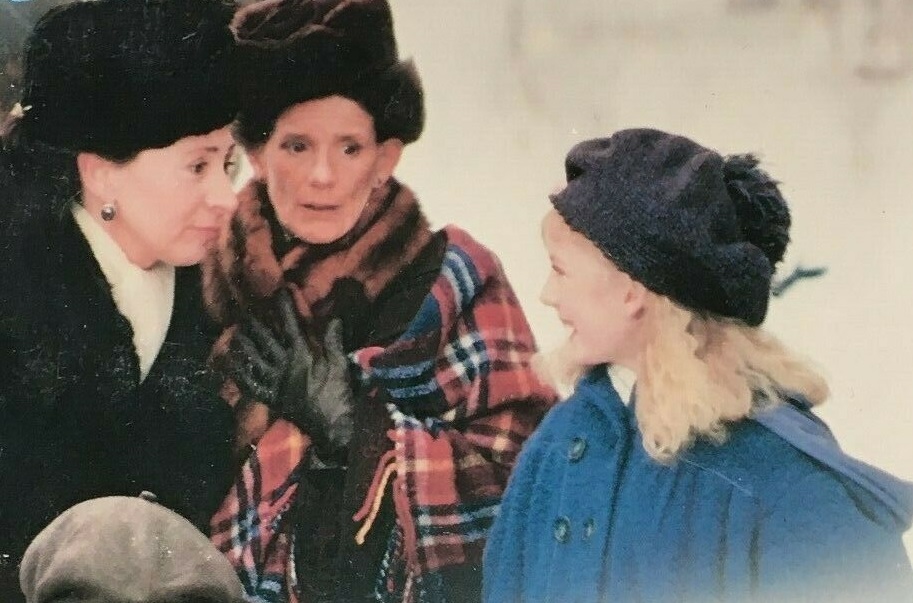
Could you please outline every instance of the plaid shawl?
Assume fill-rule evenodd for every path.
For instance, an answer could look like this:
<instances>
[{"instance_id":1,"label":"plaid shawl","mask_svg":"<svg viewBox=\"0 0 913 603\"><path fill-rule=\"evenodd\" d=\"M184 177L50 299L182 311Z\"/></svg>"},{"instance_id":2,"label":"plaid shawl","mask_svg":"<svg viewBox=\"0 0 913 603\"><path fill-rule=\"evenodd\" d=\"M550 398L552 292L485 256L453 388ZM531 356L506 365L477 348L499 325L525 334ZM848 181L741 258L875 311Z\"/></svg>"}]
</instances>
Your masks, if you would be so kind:
<instances>
[{"instance_id":1,"label":"plaid shawl","mask_svg":"<svg viewBox=\"0 0 913 603\"><path fill-rule=\"evenodd\" d=\"M373 401L385 401L395 426L389 433L394 448L382 458L364 505L353 520L363 522L360 538L371 528L382 497L392 494L397 520L379 573L377 596L380 601L443 601L443 567L480 562L486 534L495 516L510 471L522 446L556 395L535 377L529 363L535 348L532 332L496 257L459 228L446 227L448 243L440 275L406 332L387 348L364 348L350 354ZM307 436L281 419L269 428L244 466L233 489L212 522L213 540L236 567L251 602L296 601L291 524L283 519L294 498L301 463L309 443Z\"/></svg>"}]
</instances>

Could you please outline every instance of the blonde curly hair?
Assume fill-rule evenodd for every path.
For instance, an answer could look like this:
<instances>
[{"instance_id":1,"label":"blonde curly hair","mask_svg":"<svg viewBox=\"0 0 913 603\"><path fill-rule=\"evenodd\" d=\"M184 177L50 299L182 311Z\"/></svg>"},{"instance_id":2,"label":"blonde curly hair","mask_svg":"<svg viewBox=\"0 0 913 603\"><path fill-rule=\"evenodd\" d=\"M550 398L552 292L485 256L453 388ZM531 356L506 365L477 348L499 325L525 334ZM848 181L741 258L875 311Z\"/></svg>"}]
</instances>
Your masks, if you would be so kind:
<instances>
[{"instance_id":1,"label":"blonde curly hair","mask_svg":"<svg viewBox=\"0 0 913 603\"><path fill-rule=\"evenodd\" d=\"M824 378L806 362L761 328L748 326L741 321L699 314L684 308L664 296L648 292L644 325L646 342L637 376L636 391L636 415L646 451L659 462L669 463L701 437L721 444L725 440L727 423L739 421L766 407L781 403L786 395L800 395L813 405L821 404L830 394ZM564 346L537 359L537 367L563 394L589 367L575 364Z\"/></svg>"}]
</instances>

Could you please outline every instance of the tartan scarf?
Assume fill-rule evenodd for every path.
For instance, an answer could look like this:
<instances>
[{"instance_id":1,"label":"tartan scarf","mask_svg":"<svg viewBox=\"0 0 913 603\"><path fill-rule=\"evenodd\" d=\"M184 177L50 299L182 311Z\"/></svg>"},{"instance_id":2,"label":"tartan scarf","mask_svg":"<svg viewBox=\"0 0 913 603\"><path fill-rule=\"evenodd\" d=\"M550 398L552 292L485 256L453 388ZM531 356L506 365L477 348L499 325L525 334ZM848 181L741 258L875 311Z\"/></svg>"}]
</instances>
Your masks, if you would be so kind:
<instances>
[{"instance_id":1,"label":"tartan scarf","mask_svg":"<svg viewBox=\"0 0 913 603\"><path fill-rule=\"evenodd\" d=\"M275 216L264 183L253 181L239 193L239 206L215 253L203 263L204 297L207 309L217 322L226 327L213 349L212 360L215 368L223 368L227 362L229 345L237 323L249 312L269 323L272 317L270 305L274 292L284 288L291 291L303 326L312 342L318 343L329 319L336 315L344 318L344 327L351 327L394 278L418 256L431 239L432 234L413 192L393 178L385 186L375 190L356 224L342 239L328 244L310 245L293 238L284 231ZM260 402L243 398L230 378L222 386L222 396L234 407L238 426L237 448L242 451L260 439L276 417ZM355 296L339 284L357 282L360 290Z\"/></svg>"},{"instance_id":2,"label":"tartan scarf","mask_svg":"<svg viewBox=\"0 0 913 603\"><path fill-rule=\"evenodd\" d=\"M536 378L529 364L535 347L531 330L496 257L459 228L445 228L448 243L441 272L417 315L402 336L387 348L362 348L349 354L368 392L368 403L385 403L395 426L388 434L394 446L381 460L364 505L353 520L363 522L360 537L371 528L383 496L392 495L397 517L386 555L378 570L377 599L383 601L444 601L441 570L449 566L480 563L486 533L496 515L502 493L521 446L556 396ZM233 488L211 522L212 540L236 567L250 602L267 603L298 600L295 591L294 534L290 515L309 442L309 437L283 419L271 423L242 467Z\"/></svg>"},{"instance_id":3,"label":"tartan scarf","mask_svg":"<svg viewBox=\"0 0 913 603\"><path fill-rule=\"evenodd\" d=\"M380 463L364 505L354 519L364 522L362 532L369 530L380 499L388 490L393 497L397 520L380 573L376 593L380 601L443 601L444 592L440 570L449 566L480 563L486 536L499 508L501 496L521 446L555 398L554 392L537 379L529 364L536 347L528 323L496 257L459 228L445 227L448 243L440 275L407 331L388 348L365 348L352 354L366 384L383 391L395 427L388 434L395 446ZM392 479L393 488L384 487Z\"/></svg>"}]
</instances>

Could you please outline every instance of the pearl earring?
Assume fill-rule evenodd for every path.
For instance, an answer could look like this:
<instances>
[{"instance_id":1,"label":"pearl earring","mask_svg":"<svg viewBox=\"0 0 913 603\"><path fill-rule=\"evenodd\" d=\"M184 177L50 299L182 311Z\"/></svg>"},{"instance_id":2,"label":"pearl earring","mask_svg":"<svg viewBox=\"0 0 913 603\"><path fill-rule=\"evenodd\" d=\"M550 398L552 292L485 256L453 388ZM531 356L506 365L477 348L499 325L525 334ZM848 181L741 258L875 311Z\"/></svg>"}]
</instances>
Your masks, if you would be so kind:
<instances>
[{"instance_id":1,"label":"pearl earring","mask_svg":"<svg viewBox=\"0 0 913 603\"><path fill-rule=\"evenodd\" d=\"M110 222L115 218L117 211L115 206L113 202L111 203L107 203L103 205L100 212L101 218L105 221Z\"/></svg>"}]
</instances>

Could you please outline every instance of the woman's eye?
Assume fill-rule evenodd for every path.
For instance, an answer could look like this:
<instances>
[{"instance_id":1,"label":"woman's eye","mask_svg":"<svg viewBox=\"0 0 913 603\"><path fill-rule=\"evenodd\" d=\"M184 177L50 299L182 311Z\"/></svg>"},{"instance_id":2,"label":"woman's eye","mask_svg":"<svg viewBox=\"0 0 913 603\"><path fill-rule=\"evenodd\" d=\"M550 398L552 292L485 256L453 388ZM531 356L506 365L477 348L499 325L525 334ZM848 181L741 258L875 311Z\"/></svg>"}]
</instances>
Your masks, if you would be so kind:
<instances>
[{"instance_id":1,"label":"woman's eye","mask_svg":"<svg viewBox=\"0 0 913 603\"><path fill-rule=\"evenodd\" d=\"M362 146L358 144L352 143L345 146L343 150L346 155L356 155L362 150Z\"/></svg>"},{"instance_id":2,"label":"woman's eye","mask_svg":"<svg viewBox=\"0 0 913 603\"><path fill-rule=\"evenodd\" d=\"M204 161L193 163L190 167L191 172L196 175L199 175L204 173L208 165L208 162Z\"/></svg>"},{"instance_id":3,"label":"woman's eye","mask_svg":"<svg viewBox=\"0 0 913 603\"><path fill-rule=\"evenodd\" d=\"M291 141L285 143L282 145L284 149L291 153L296 154L304 152L307 148L306 143L299 141Z\"/></svg>"},{"instance_id":4,"label":"woman's eye","mask_svg":"<svg viewBox=\"0 0 913 603\"><path fill-rule=\"evenodd\" d=\"M238 162L233 158L227 159L224 163L223 168L225 172L230 174L233 173L238 164Z\"/></svg>"}]
</instances>

